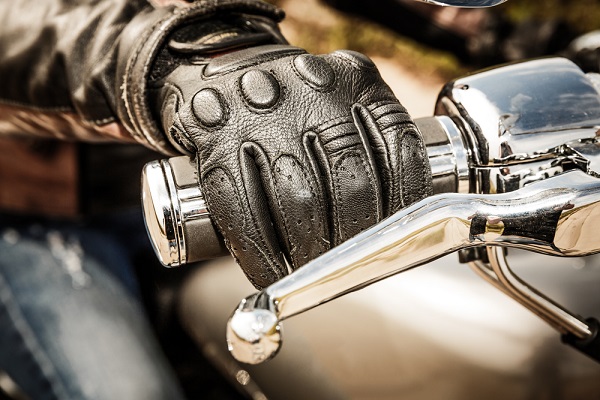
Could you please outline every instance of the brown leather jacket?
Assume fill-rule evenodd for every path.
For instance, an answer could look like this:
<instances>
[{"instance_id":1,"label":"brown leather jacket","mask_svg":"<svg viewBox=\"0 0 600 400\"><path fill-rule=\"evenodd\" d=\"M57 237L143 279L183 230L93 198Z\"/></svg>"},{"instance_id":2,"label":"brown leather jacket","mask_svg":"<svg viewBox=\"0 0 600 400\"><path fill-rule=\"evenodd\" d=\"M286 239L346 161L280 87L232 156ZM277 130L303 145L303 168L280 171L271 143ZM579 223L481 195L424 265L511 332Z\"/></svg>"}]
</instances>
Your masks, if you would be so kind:
<instances>
[{"instance_id":1,"label":"brown leather jacket","mask_svg":"<svg viewBox=\"0 0 600 400\"><path fill-rule=\"evenodd\" d=\"M167 0L21 0L0 2L0 140L0 210L17 210L40 214L71 215L83 212L82 189L90 187L88 170L103 167L89 162L90 153L107 164L103 174L108 176L119 165L129 165L112 146L96 146L94 150L80 144L47 142L50 138L67 141L139 143L161 154L177 154L176 148L155 122L146 97L146 82L156 55L171 32L182 25L197 23L219 13L248 13L277 21L284 16L280 10L258 0L201 0L197 1ZM135 158L134 176L137 188L140 161L158 157L156 153L138 151ZM10 136L18 136L27 138L15 140ZM114 184L127 185L117 179ZM40 137L42 142L32 141Z\"/></svg>"}]
</instances>

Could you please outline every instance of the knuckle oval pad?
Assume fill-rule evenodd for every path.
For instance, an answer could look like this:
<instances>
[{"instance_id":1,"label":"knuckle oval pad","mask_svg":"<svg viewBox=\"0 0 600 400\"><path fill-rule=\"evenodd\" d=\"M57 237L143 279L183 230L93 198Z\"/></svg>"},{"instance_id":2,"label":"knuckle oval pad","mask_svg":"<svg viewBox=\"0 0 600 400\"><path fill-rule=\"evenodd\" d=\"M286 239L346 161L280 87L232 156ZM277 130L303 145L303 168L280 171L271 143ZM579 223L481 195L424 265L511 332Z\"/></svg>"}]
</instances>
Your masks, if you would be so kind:
<instances>
[{"instance_id":1,"label":"knuckle oval pad","mask_svg":"<svg viewBox=\"0 0 600 400\"><path fill-rule=\"evenodd\" d=\"M214 89L207 88L201 90L194 95L192 102L193 113L201 124L208 127L214 127L225 123L227 118L227 110L226 103L221 94Z\"/></svg>"},{"instance_id":2,"label":"knuckle oval pad","mask_svg":"<svg viewBox=\"0 0 600 400\"><path fill-rule=\"evenodd\" d=\"M322 90L330 88L333 84L335 80L335 74L332 68L322 57L306 54L295 57L293 63L295 69L303 81L316 90Z\"/></svg>"},{"instance_id":3,"label":"knuckle oval pad","mask_svg":"<svg viewBox=\"0 0 600 400\"><path fill-rule=\"evenodd\" d=\"M240 79L240 85L243 96L249 105L258 109L267 109L273 107L280 98L281 92L280 86L276 78L268 72L260 70L254 70L244 73Z\"/></svg>"}]
</instances>

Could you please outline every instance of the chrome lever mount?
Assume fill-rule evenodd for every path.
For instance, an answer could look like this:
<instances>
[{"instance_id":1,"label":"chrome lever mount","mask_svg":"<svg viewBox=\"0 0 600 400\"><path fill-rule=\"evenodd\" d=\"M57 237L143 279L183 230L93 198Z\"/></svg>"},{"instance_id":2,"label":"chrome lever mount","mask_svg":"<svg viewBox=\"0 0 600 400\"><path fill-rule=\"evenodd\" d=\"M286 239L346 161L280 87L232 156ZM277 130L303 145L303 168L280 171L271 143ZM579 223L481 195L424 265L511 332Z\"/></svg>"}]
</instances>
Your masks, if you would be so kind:
<instances>
[{"instance_id":1,"label":"chrome lever mount","mask_svg":"<svg viewBox=\"0 0 600 400\"><path fill-rule=\"evenodd\" d=\"M435 113L452 115L461 125L471 150L471 192L486 193L507 193L572 169L578 169L596 177L600 171L600 147L598 143L600 120L600 105L598 92L600 75L584 73L570 61L558 57L520 63L486 71L448 83L441 92ZM578 316L566 310L523 281L512 271L502 249L488 247L484 254L489 262L473 256L482 252L463 254L473 269L499 289L536 314L572 342L588 340L597 333L597 321L591 325Z\"/></svg>"}]
</instances>

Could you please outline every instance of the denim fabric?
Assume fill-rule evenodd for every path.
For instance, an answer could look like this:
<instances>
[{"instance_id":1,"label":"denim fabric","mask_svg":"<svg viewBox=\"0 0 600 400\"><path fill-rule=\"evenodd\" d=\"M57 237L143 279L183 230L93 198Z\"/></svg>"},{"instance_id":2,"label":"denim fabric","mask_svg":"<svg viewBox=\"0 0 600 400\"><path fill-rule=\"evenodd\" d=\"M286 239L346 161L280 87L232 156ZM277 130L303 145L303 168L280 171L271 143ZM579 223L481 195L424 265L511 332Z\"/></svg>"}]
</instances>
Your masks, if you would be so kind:
<instances>
[{"instance_id":1,"label":"denim fabric","mask_svg":"<svg viewBox=\"0 0 600 400\"><path fill-rule=\"evenodd\" d=\"M130 259L134 251L149 250L139 211L80 223L43 222L0 216L0 370L6 371L19 386L33 399L177 399L183 397L145 318L140 302Z\"/></svg>"}]
</instances>

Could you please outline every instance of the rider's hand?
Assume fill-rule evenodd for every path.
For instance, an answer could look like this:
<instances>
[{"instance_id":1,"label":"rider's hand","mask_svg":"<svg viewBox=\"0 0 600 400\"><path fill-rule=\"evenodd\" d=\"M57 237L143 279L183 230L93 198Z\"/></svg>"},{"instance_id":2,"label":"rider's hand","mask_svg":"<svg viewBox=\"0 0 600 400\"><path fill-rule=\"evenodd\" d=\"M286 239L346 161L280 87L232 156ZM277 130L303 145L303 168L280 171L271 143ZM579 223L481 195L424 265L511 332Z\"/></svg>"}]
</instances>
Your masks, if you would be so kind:
<instances>
[{"instance_id":1,"label":"rider's hand","mask_svg":"<svg viewBox=\"0 0 600 400\"><path fill-rule=\"evenodd\" d=\"M218 44L206 52L205 39L191 41L171 40L169 51L188 56L187 61L163 73L152 83L156 115L173 143L181 149L197 156L201 184L214 222L225 238L228 247L255 286L264 287L398 210L430 194L431 178L422 138L408 114L384 82L370 59L358 53L343 50L317 57L298 48L280 44L262 45L257 32L211 35L227 37L220 53ZM234 47L237 42L254 43L259 45L239 50ZM228 33L227 20L221 29Z\"/></svg>"}]
</instances>

